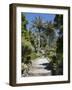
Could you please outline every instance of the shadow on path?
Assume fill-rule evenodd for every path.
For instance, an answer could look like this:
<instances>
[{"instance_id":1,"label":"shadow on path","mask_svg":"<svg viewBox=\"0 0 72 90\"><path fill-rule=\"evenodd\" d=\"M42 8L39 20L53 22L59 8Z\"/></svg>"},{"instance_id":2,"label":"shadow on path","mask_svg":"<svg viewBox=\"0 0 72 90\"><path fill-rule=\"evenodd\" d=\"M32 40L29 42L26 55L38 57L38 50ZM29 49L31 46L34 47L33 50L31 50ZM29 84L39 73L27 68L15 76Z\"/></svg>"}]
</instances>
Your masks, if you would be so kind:
<instances>
[{"instance_id":1,"label":"shadow on path","mask_svg":"<svg viewBox=\"0 0 72 90\"><path fill-rule=\"evenodd\" d=\"M47 58L43 57L41 58L37 58L37 59L32 61L32 65L29 71L29 75L32 76L51 76L51 67Z\"/></svg>"},{"instance_id":2,"label":"shadow on path","mask_svg":"<svg viewBox=\"0 0 72 90\"><path fill-rule=\"evenodd\" d=\"M44 64L39 64L45 66L45 68L43 69L52 70L52 64L50 63L42 63Z\"/></svg>"}]
</instances>

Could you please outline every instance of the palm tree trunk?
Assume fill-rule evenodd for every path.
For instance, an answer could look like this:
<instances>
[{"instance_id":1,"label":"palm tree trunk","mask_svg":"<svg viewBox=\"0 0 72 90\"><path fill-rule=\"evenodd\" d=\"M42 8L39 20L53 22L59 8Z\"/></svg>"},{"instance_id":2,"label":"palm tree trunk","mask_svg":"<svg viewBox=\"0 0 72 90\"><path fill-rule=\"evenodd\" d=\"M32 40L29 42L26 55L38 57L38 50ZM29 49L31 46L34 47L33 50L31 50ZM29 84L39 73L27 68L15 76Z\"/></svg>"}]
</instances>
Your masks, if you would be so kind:
<instances>
[{"instance_id":1,"label":"palm tree trunk","mask_svg":"<svg viewBox=\"0 0 72 90\"><path fill-rule=\"evenodd\" d=\"M38 36L38 53L39 55L40 47L40 31L39 29Z\"/></svg>"}]
</instances>

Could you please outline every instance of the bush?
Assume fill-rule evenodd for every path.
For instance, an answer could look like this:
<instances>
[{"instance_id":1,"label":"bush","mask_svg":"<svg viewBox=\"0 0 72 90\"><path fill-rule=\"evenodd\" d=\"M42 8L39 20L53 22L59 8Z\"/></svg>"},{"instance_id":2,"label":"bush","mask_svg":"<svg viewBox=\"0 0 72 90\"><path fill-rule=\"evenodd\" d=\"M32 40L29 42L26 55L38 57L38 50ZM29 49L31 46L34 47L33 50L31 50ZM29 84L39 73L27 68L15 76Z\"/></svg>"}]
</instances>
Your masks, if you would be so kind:
<instances>
[{"instance_id":1,"label":"bush","mask_svg":"<svg viewBox=\"0 0 72 90\"><path fill-rule=\"evenodd\" d=\"M33 60L37 58L39 56L34 52L30 54L31 58L31 60Z\"/></svg>"},{"instance_id":2,"label":"bush","mask_svg":"<svg viewBox=\"0 0 72 90\"><path fill-rule=\"evenodd\" d=\"M30 42L25 40L23 40L22 45L22 51L21 49L22 53L22 62L27 63L31 60L31 56L29 55L33 52L33 48Z\"/></svg>"},{"instance_id":3,"label":"bush","mask_svg":"<svg viewBox=\"0 0 72 90\"><path fill-rule=\"evenodd\" d=\"M30 42L25 40L24 41L23 43L22 41L22 47L23 53L24 53L27 54L25 53L30 54L32 52L33 48Z\"/></svg>"},{"instance_id":4,"label":"bush","mask_svg":"<svg viewBox=\"0 0 72 90\"><path fill-rule=\"evenodd\" d=\"M54 56L52 58L51 64L52 62L52 75L63 75L63 61L60 57Z\"/></svg>"}]
</instances>

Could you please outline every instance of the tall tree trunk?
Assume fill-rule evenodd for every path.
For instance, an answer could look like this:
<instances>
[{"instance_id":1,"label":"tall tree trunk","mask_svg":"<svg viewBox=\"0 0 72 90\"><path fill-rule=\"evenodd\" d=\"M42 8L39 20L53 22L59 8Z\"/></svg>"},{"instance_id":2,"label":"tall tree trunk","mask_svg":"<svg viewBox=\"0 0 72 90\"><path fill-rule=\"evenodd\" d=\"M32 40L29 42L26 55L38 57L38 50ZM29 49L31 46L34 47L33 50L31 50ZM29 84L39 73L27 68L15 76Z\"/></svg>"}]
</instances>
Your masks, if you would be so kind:
<instances>
[{"instance_id":1,"label":"tall tree trunk","mask_svg":"<svg viewBox=\"0 0 72 90\"><path fill-rule=\"evenodd\" d=\"M39 29L38 36L38 53L39 55L40 47L40 31Z\"/></svg>"}]
</instances>

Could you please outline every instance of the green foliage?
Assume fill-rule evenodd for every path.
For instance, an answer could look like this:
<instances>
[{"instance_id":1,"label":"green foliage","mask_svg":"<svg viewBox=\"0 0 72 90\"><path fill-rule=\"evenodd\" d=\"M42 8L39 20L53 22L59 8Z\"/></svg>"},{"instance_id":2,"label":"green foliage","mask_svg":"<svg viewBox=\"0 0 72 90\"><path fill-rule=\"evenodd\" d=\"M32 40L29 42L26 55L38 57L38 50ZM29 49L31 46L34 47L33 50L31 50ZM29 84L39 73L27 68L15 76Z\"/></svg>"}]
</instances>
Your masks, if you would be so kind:
<instances>
[{"instance_id":1,"label":"green foliage","mask_svg":"<svg viewBox=\"0 0 72 90\"><path fill-rule=\"evenodd\" d=\"M28 22L23 14L22 13L21 18L22 24L21 22L22 26L21 24L22 35L26 29L26 24L27 26Z\"/></svg>"},{"instance_id":2,"label":"green foliage","mask_svg":"<svg viewBox=\"0 0 72 90\"><path fill-rule=\"evenodd\" d=\"M26 26L28 23L28 22L25 17L23 13L22 15L22 35L21 39L22 45L22 51L21 49L22 53L22 62L26 64L30 63L31 61L32 60L37 58L38 57L36 53L34 52L36 47L35 42L35 36L32 32L27 30Z\"/></svg>"},{"instance_id":3,"label":"green foliage","mask_svg":"<svg viewBox=\"0 0 72 90\"><path fill-rule=\"evenodd\" d=\"M22 62L26 64L30 63L31 56L30 58L29 55L31 54L32 50L32 46L30 42L30 38L29 33L26 27L26 26L28 23L28 22L25 17L23 13L21 16L23 17L21 17L22 21L21 27L22 31L22 35L21 39L22 47L21 45L22 49L21 52L22 50Z\"/></svg>"},{"instance_id":4,"label":"green foliage","mask_svg":"<svg viewBox=\"0 0 72 90\"><path fill-rule=\"evenodd\" d=\"M54 32L55 28L54 30L54 26L50 20L50 22L46 22L45 25L44 29L45 27L45 34L48 35L49 35Z\"/></svg>"},{"instance_id":5,"label":"green foliage","mask_svg":"<svg viewBox=\"0 0 72 90\"><path fill-rule=\"evenodd\" d=\"M34 60L38 57L37 53L34 52L30 54L32 60Z\"/></svg>"},{"instance_id":6,"label":"green foliage","mask_svg":"<svg viewBox=\"0 0 72 90\"><path fill-rule=\"evenodd\" d=\"M22 62L24 62L24 64L27 60L28 55L31 53L31 49L27 46L23 47L25 46L22 46Z\"/></svg>"},{"instance_id":7,"label":"green foliage","mask_svg":"<svg viewBox=\"0 0 72 90\"><path fill-rule=\"evenodd\" d=\"M26 55L31 53L32 52L32 48L31 43L25 40L25 41L22 45L22 49L25 56L26 53Z\"/></svg>"},{"instance_id":8,"label":"green foliage","mask_svg":"<svg viewBox=\"0 0 72 90\"><path fill-rule=\"evenodd\" d=\"M58 29L62 26L63 26L63 15L56 15L54 20L54 24L55 28L59 28Z\"/></svg>"},{"instance_id":9,"label":"green foliage","mask_svg":"<svg viewBox=\"0 0 72 90\"><path fill-rule=\"evenodd\" d=\"M36 28L38 31L39 33L40 31L43 27L43 22L41 17L39 16L40 17L36 17L32 22L32 28Z\"/></svg>"},{"instance_id":10,"label":"green foliage","mask_svg":"<svg viewBox=\"0 0 72 90\"><path fill-rule=\"evenodd\" d=\"M57 41L57 47L56 52L59 53L63 53L63 37L59 37Z\"/></svg>"},{"instance_id":11,"label":"green foliage","mask_svg":"<svg viewBox=\"0 0 72 90\"><path fill-rule=\"evenodd\" d=\"M32 22L32 26L31 24L32 28L29 30L27 30L27 26L28 22L26 19L24 14L22 14L21 17L21 22L22 20L21 27L22 32L21 39L21 43L22 47L21 45L22 51L21 49L22 53L22 61L24 64L25 65L28 67L28 66L31 62L31 60L35 60L36 58L41 57L44 55L46 57L50 58L51 60L51 66L52 74L55 75L62 75L63 73L63 16L61 15L56 15L53 23L51 22L47 22L49 21L43 22L43 21L41 17L36 17ZM58 32L58 37L56 37L56 30L60 30ZM42 53L42 49L43 51L45 53Z\"/></svg>"},{"instance_id":12,"label":"green foliage","mask_svg":"<svg viewBox=\"0 0 72 90\"><path fill-rule=\"evenodd\" d=\"M59 36L57 40L56 45L57 46L56 49L56 56L53 56L52 58L52 62L51 63L53 64L53 68L52 73L54 75L62 75L63 73L63 15L56 15L54 20L54 24L55 28L56 28L60 31L58 32Z\"/></svg>"},{"instance_id":13,"label":"green foliage","mask_svg":"<svg viewBox=\"0 0 72 90\"><path fill-rule=\"evenodd\" d=\"M30 39L29 32L26 30L24 30L22 36L22 38L23 36L25 40L30 41Z\"/></svg>"}]
</instances>

